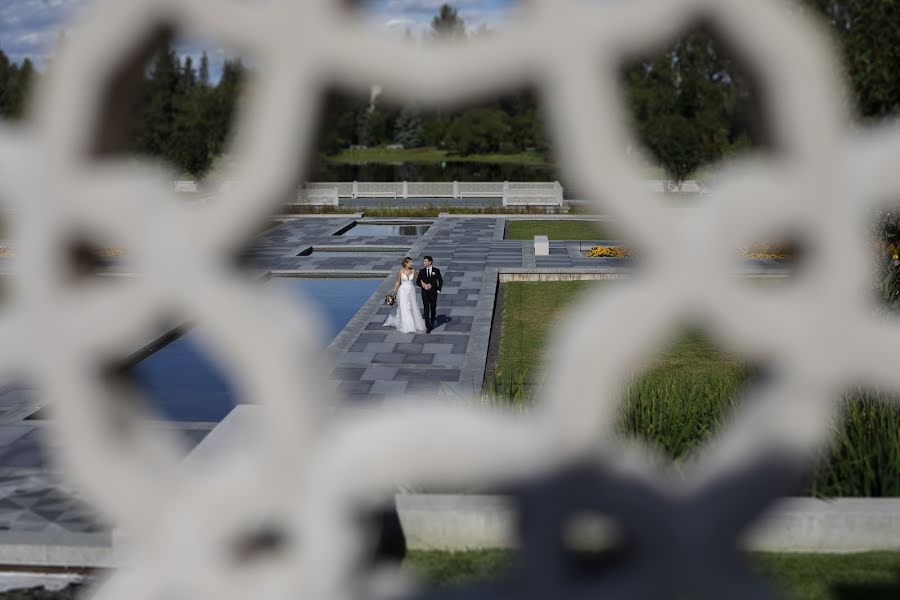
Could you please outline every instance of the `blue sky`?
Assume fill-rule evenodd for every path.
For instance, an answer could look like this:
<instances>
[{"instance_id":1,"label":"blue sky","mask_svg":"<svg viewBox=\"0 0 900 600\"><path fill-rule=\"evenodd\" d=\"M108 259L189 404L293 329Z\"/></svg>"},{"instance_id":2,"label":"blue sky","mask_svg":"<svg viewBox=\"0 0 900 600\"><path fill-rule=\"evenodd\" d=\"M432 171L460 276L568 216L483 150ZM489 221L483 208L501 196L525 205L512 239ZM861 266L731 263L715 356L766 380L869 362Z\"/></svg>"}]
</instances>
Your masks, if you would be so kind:
<instances>
[{"instance_id":1,"label":"blue sky","mask_svg":"<svg viewBox=\"0 0 900 600\"><path fill-rule=\"evenodd\" d=\"M365 6L366 15L368 19L391 29L402 31L407 27L417 35L429 29L431 20L438 12L440 5L446 2L455 7L469 30L473 31L482 25L495 30L503 27L509 9L517 4L512 0L459 0L447 2L447 0L369 0Z\"/></svg>"},{"instance_id":2,"label":"blue sky","mask_svg":"<svg viewBox=\"0 0 900 600\"><path fill-rule=\"evenodd\" d=\"M41 69L53 53L59 33L69 28L71 20L81 8L88 5L91 0L0 0L0 48L16 63L28 57ZM431 20L437 13L441 4L448 0L368 0L362 10L365 19L380 27L402 34L408 27L417 37L429 29ZM502 29L510 8L515 6L515 0L457 0L447 2L456 8L471 32L483 25L494 30ZM212 77L217 80L223 61L232 54L225 48L195 40L180 40L177 49L182 56L191 55L196 64L202 51L206 50L209 54Z\"/></svg>"}]
</instances>

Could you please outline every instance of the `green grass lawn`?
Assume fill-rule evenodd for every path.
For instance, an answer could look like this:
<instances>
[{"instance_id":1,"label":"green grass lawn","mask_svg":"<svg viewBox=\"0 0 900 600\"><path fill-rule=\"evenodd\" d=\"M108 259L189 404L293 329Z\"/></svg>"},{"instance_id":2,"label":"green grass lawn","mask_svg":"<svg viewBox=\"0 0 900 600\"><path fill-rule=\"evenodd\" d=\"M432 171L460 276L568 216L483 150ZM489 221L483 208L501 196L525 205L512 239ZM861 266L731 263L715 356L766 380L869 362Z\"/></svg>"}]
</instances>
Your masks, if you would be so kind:
<instances>
[{"instance_id":1,"label":"green grass lawn","mask_svg":"<svg viewBox=\"0 0 900 600\"><path fill-rule=\"evenodd\" d=\"M361 150L352 150L346 149L336 154L323 157L328 161L334 163L392 163L397 162L414 163L470 162L493 163L507 163L541 165L548 165L544 156L537 152L529 151L511 154L496 154L456 155L450 154L446 151L433 147L398 149L388 149L384 147L374 147Z\"/></svg>"},{"instance_id":2,"label":"green grass lawn","mask_svg":"<svg viewBox=\"0 0 900 600\"><path fill-rule=\"evenodd\" d=\"M620 239L620 234L606 221L551 220L517 220L507 222L506 239L517 240L533 240L535 235L547 235L550 240L613 240Z\"/></svg>"},{"instance_id":3,"label":"green grass lawn","mask_svg":"<svg viewBox=\"0 0 900 600\"><path fill-rule=\"evenodd\" d=\"M516 381L523 379L534 381L542 364L546 351L546 340L549 333L559 320L561 309L586 290L588 285L604 285L615 284L611 279L593 282L579 281L555 282L511 282L502 284L504 296L500 349L496 367L496 378L500 381Z\"/></svg>"},{"instance_id":4,"label":"green grass lawn","mask_svg":"<svg viewBox=\"0 0 900 600\"><path fill-rule=\"evenodd\" d=\"M743 392L760 370L736 356L722 350L699 332L686 331L645 361L627 384L618 429L621 434L654 446L674 461L681 461L694 449L714 435L743 400ZM872 390L859 390L847 394L843 408L845 417L809 475L805 491L814 496L853 496L900 497L900 409L897 402L884 401ZM589 290L616 285L616 280L594 281L530 282L503 283L503 296L501 337L496 363L488 368L487 392L516 405L529 406L540 376L550 333L570 303ZM601 335L597 343L597 360L602 360L605 353L616 351L614 340L603 340Z\"/></svg>"},{"instance_id":5,"label":"green grass lawn","mask_svg":"<svg viewBox=\"0 0 900 600\"><path fill-rule=\"evenodd\" d=\"M886 600L900 597L900 553L886 552L846 555L752 553L750 559L758 571L766 576L784 592L786 598L798 600ZM419 573L422 578L436 586L448 586L472 581L491 576L502 571L512 558L512 552L500 550L485 550L455 553L447 552L410 552L406 564Z\"/></svg>"},{"instance_id":6,"label":"green grass lawn","mask_svg":"<svg viewBox=\"0 0 900 600\"><path fill-rule=\"evenodd\" d=\"M500 351L496 367L498 376L515 379L537 377L546 352L549 333L562 316L566 307L587 291L617 284L616 280L585 281L515 282L504 283L504 299ZM737 356L727 354L714 346L698 333L691 332L673 341L669 347L660 349L660 354L647 362L647 375L663 378L689 372L699 378L722 376L733 378L746 377L747 367Z\"/></svg>"}]
</instances>

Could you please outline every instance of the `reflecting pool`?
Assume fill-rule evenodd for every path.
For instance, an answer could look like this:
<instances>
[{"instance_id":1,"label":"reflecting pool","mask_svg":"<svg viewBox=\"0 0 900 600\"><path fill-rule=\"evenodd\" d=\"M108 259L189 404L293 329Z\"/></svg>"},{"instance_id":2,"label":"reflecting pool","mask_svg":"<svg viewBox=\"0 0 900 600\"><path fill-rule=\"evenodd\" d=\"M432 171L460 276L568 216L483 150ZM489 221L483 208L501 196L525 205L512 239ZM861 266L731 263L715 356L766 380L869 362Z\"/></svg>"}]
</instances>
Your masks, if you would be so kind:
<instances>
[{"instance_id":1,"label":"reflecting pool","mask_svg":"<svg viewBox=\"0 0 900 600\"><path fill-rule=\"evenodd\" d=\"M217 422L226 416L237 402L233 386L224 373L201 352L196 333L188 332L133 366L129 371L154 412L161 418L173 421ZM303 295L319 309L319 318L324 330L323 348L331 342L384 280L364 278L328 279L278 277L269 284L281 287L289 294Z\"/></svg>"},{"instance_id":2,"label":"reflecting pool","mask_svg":"<svg viewBox=\"0 0 900 600\"><path fill-rule=\"evenodd\" d=\"M348 236L419 236L425 233L431 225L425 224L378 223L358 223L340 233L339 235Z\"/></svg>"}]
</instances>

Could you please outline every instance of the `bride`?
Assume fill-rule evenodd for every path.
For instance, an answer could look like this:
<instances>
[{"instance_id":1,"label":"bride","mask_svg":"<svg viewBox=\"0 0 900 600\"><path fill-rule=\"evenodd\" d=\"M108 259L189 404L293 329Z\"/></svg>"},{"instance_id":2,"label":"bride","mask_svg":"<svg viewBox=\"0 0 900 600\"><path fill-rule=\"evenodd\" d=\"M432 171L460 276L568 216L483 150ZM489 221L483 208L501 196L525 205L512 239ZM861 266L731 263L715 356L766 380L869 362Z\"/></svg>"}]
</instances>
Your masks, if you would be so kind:
<instances>
[{"instance_id":1,"label":"bride","mask_svg":"<svg viewBox=\"0 0 900 600\"><path fill-rule=\"evenodd\" d=\"M409 257L405 257L402 262L402 267L397 276L393 290L395 297L395 309L384 321L383 326L388 327L392 326L402 333L411 333L424 332L426 327L421 308L417 299L418 294L415 285L417 274L413 267L413 260Z\"/></svg>"}]
</instances>

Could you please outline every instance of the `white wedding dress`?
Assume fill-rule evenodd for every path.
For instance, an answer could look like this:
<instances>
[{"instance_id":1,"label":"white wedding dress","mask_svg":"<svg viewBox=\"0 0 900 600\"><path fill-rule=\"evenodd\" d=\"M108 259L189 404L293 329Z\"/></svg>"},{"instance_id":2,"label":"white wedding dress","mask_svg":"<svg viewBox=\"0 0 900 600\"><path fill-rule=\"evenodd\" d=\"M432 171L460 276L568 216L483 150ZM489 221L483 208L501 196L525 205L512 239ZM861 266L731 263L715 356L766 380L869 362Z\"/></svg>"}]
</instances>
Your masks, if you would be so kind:
<instances>
[{"instance_id":1,"label":"white wedding dress","mask_svg":"<svg viewBox=\"0 0 900 600\"><path fill-rule=\"evenodd\" d=\"M415 273L409 276L401 273L401 283L397 291L394 308L383 323L384 327L395 327L400 333L411 333L424 332L426 327L414 282L416 277Z\"/></svg>"}]
</instances>

